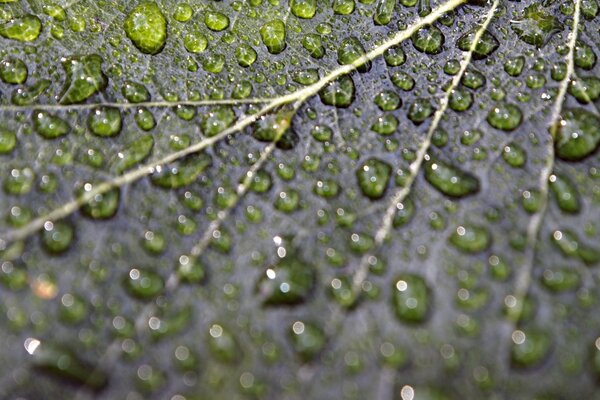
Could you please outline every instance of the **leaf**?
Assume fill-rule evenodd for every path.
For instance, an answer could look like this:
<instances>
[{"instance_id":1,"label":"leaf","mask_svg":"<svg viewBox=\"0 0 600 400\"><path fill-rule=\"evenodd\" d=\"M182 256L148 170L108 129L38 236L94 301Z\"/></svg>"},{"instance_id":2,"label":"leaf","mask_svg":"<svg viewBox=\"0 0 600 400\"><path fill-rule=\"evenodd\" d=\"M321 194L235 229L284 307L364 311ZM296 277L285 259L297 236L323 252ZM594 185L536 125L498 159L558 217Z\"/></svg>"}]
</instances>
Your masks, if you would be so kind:
<instances>
[{"instance_id":1,"label":"leaf","mask_svg":"<svg viewBox=\"0 0 600 400\"><path fill-rule=\"evenodd\" d=\"M600 263L600 211L597 44L599 40L597 0L551 1L450 0L223 1L50 1L0 0L0 355L0 398L138 399L312 399L597 398L600 363L597 269Z\"/></svg>"}]
</instances>

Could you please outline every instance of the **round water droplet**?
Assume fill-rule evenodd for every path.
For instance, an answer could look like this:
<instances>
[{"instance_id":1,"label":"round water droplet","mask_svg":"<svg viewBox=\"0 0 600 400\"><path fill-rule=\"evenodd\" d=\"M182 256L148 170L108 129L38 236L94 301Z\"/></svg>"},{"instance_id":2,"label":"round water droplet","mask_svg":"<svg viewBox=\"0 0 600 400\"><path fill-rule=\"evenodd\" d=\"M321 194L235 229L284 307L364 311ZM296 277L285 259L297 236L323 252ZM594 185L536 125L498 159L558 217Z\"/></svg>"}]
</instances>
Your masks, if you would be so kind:
<instances>
[{"instance_id":1,"label":"round water droplet","mask_svg":"<svg viewBox=\"0 0 600 400\"><path fill-rule=\"evenodd\" d=\"M235 120L235 114L230 106L220 106L213 109L203 117L200 126L203 134L209 137L215 136L233 124Z\"/></svg>"},{"instance_id":2,"label":"round water droplet","mask_svg":"<svg viewBox=\"0 0 600 400\"><path fill-rule=\"evenodd\" d=\"M374 101L377 106L383 111L392 111L398 109L402 104L400 97L393 91L386 90L381 92L376 95Z\"/></svg>"},{"instance_id":3,"label":"round water droplet","mask_svg":"<svg viewBox=\"0 0 600 400\"><path fill-rule=\"evenodd\" d=\"M302 303L311 295L316 279L316 274L313 266L303 261L293 254L285 254L285 256L273 265L269 266L260 279L257 284L257 290L262 299L263 303L267 305L290 305ZM290 251L281 247L281 249Z\"/></svg>"},{"instance_id":4,"label":"round water droplet","mask_svg":"<svg viewBox=\"0 0 600 400\"><path fill-rule=\"evenodd\" d=\"M522 167L525 163L527 159L527 155L525 151L521 146L514 142L511 142L505 146L502 150L502 157L506 163L513 167Z\"/></svg>"},{"instance_id":5,"label":"round water droplet","mask_svg":"<svg viewBox=\"0 0 600 400\"><path fill-rule=\"evenodd\" d=\"M398 45L391 47L384 52L384 59L387 65L391 67L400 66L406 62L406 55L402 48Z\"/></svg>"},{"instance_id":6,"label":"round water droplet","mask_svg":"<svg viewBox=\"0 0 600 400\"><path fill-rule=\"evenodd\" d=\"M35 131L41 136L46 139L54 139L65 135L70 132L70 127L68 123L62 119L45 111L36 111L34 110L32 114L33 122Z\"/></svg>"},{"instance_id":7,"label":"round water droplet","mask_svg":"<svg viewBox=\"0 0 600 400\"><path fill-rule=\"evenodd\" d=\"M208 40L205 35L198 31L194 31L189 33L184 36L183 41L184 46L188 52L193 53L201 53L207 48L208 44Z\"/></svg>"},{"instance_id":8,"label":"round water droplet","mask_svg":"<svg viewBox=\"0 0 600 400\"><path fill-rule=\"evenodd\" d=\"M502 102L497 105L489 111L487 118L488 123L494 128L506 131L510 131L514 130L520 126L522 119L522 113L519 107L513 104Z\"/></svg>"},{"instance_id":9,"label":"round water droplet","mask_svg":"<svg viewBox=\"0 0 600 400\"><path fill-rule=\"evenodd\" d=\"M429 100L420 98L414 101L409 107L407 114L408 118L414 123L418 125L422 123L434 113L435 109Z\"/></svg>"},{"instance_id":10,"label":"round water droplet","mask_svg":"<svg viewBox=\"0 0 600 400\"><path fill-rule=\"evenodd\" d=\"M152 113L146 108L142 107L137 110L135 114L134 118L138 127L144 131L148 131L153 129L156 125L156 122Z\"/></svg>"},{"instance_id":11,"label":"round water droplet","mask_svg":"<svg viewBox=\"0 0 600 400\"><path fill-rule=\"evenodd\" d=\"M274 205L277 210L287 213L290 213L294 211L299 207L300 197L299 193L293 189L289 189L280 192L277 196Z\"/></svg>"},{"instance_id":12,"label":"round water droplet","mask_svg":"<svg viewBox=\"0 0 600 400\"><path fill-rule=\"evenodd\" d=\"M394 115L390 114L384 114L379 116L371 126L371 130L381 135L390 135L394 133L397 129L399 123L397 119Z\"/></svg>"},{"instance_id":13,"label":"round water droplet","mask_svg":"<svg viewBox=\"0 0 600 400\"><path fill-rule=\"evenodd\" d=\"M229 19L226 15L219 12L208 11L205 15L204 20L205 24L210 30L217 31L221 31L227 29L230 23Z\"/></svg>"},{"instance_id":14,"label":"round water droplet","mask_svg":"<svg viewBox=\"0 0 600 400\"><path fill-rule=\"evenodd\" d=\"M513 366L525 368L526 367L531 367L541 362L547 355L550 349L551 340L549 334L545 331L534 329L529 329L524 331L520 330L515 330L511 336L512 341L511 352L511 361Z\"/></svg>"},{"instance_id":15,"label":"round water droplet","mask_svg":"<svg viewBox=\"0 0 600 400\"><path fill-rule=\"evenodd\" d=\"M114 216L118 209L120 197L120 190L116 188L102 194L98 194L82 206L81 210L84 215L94 219L108 219ZM93 190L93 186L90 184L86 184L83 189L76 192L77 197L84 194L86 190Z\"/></svg>"},{"instance_id":16,"label":"round water droplet","mask_svg":"<svg viewBox=\"0 0 600 400\"><path fill-rule=\"evenodd\" d=\"M59 254L65 252L70 247L74 237L74 231L70 224L62 221L58 221L56 222L46 222L41 233L42 244L47 251L54 254Z\"/></svg>"},{"instance_id":17,"label":"round water droplet","mask_svg":"<svg viewBox=\"0 0 600 400\"><path fill-rule=\"evenodd\" d=\"M260 30L261 40L262 38L263 43L271 54L278 54L282 52L286 47L286 28L284 22L278 19L277 20L273 20L263 25Z\"/></svg>"},{"instance_id":18,"label":"round water droplet","mask_svg":"<svg viewBox=\"0 0 600 400\"><path fill-rule=\"evenodd\" d=\"M164 48L167 38L167 22L157 3L148 1L140 4L133 8L126 18L124 24L124 29L127 36L140 51L144 53L154 55L159 53Z\"/></svg>"},{"instance_id":19,"label":"round water droplet","mask_svg":"<svg viewBox=\"0 0 600 400\"><path fill-rule=\"evenodd\" d=\"M176 21L181 22L186 22L190 20L192 18L193 14L193 10L191 6L189 4L185 3L181 3L177 4L173 13L173 17Z\"/></svg>"},{"instance_id":20,"label":"round water droplet","mask_svg":"<svg viewBox=\"0 0 600 400\"><path fill-rule=\"evenodd\" d=\"M453 110L459 112L465 111L469 109L473 103L473 97L470 91L461 87L452 90L450 94L449 103L449 107Z\"/></svg>"},{"instance_id":21,"label":"round water droplet","mask_svg":"<svg viewBox=\"0 0 600 400\"><path fill-rule=\"evenodd\" d=\"M390 179L392 170L391 166L385 162L375 158L371 158L359 167L356 172L356 175L359 187L364 195L374 200L383 197Z\"/></svg>"},{"instance_id":22,"label":"round water droplet","mask_svg":"<svg viewBox=\"0 0 600 400\"><path fill-rule=\"evenodd\" d=\"M319 93L320 98L323 104L335 106L339 108L345 108L351 105L355 96L355 85L350 75L343 75L334 81L327 84Z\"/></svg>"},{"instance_id":23,"label":"round water droplet","mask_svg":"<svg viewBox=\"0 0 600 400\"><path fill-rule=\"evenodd\" d=\"M522 72L523 68L525 64L525 57L521 56L516 57L507 59L504 65L504 71L509 75L515 77L519 76Z\"/></svg>"},{"instance_id":24,"label":"round water droplet","mask_svg":"<svg viewBox=\"0 0 600 400\"><path fill-rule=\"evenodd\" d=\"M236 48L235 52L237 60L239 65L243 67L249 67L255 62L257 58L257 54L255 50L250 46L246 44L241 44Z\"/></svg>"},{"instance_id":25,"label":"round water droplet","mask_svg":"<svg viewBox=\"0 0 600 400\"><path fill-rule=\"evenodd\" d=\"M309 361L313 359L321 352L325 345L326 341L326 337L321 328L314 324L307 322L297 321L292 324L290 331L291 340L293 347L297 354L305 361Z\"/></svg>"},{"instance_id":26,"label":"round water droplet","mask_svg":"<svg viewBox=\"0 0 600 400\"><path fill-rule=\"evenodd\" d=\"M162 277L155 272L147 269L134 268L129 271L124 280L124 286L127 292L133 297L144 300L149 300L155 297L162 292L164 285L164 281Z\"/></svg>"},{"instance_id":27,"label":"round water droplet","mask_svg":"<svg viewBox=\"0 0 600 400\"><path fill-rule=\"evenodd\" d=\"M441 30L435 26L429 25L429 26L419 29L411 38L414 47L419 51L428 54L437 54L441 52L443 48L445 37Z\"/></svg>"},{"instance_id":28,"label":"round water droplet","mask_svg":"<svg viewBox=\"0 0 600 400\"><path fill-rule=\"evenodd\" d=\"M116 136L121 131L122 123L121 115L119 110L115 108L103 107L92 111L88 119L88 126L92 134L102 137L109 137Z\"/></svg>"},{"instance_id":29,"label":"round water droplet","mask_svg":"<svg viewBox=\"0 0 600 400\"><path fill-rule=\"evenodd\" d=\"M355 0L333 0L332 7L334 14L341 15L349 15L353 13L355 9Z\"/></svg>"},{"instance_id":30,"label":"round water droplet","mask_svg":"<svg viewBox=\"0 0 600 400\"><path fill-rule=\"evenodd\" d=\"M313 18L316 13L316 8L317 4L316 0L290 0L290 6L292 14L299 18L305 19L309 19Z\"/></svg>"},{"instance_id":31,"label":"round water droplet","mask_svg":"<svg viewBox=\"0 0 600 400\"><path fill-rule=\"evenodd\" d=\"M28 75L28 71L27 67L24 62L19 59L15 58L6 58L0 62L0 78L4 83L11 84L21 84L25 82Z\"/></svg>"},{"instance_id":32,"label":"round water droplet","mask_svg":"<svg viewBox=\"0 0 600 400\"><path fill-rule=\"evenodd\" d=\"M460 226L455 229L449 238L449 242L456 248L461 251L467 253L477 253L486 250L491 244L491 236L487 228L481 226L469 225L463 225L465 226Z\"/></svg>"},{"instance_id":33,"label":"round water droplet","mask_svg":"<svg viewBox=\"0 0 600 400\"><path fill-rule=\"evenodd\" d=\"M571 161L579 161L594 153L600 144L600 119L594 114L584 109L576 108L578 109L567 109L563 111L561 120L557 122L555 129L555 147L557 156L564 160Z\"/></svg>"},{"instance_id":34,"label":"round water droplet","mask_svg":"<svg viewBox=\"0 0 600 400\"><path fill-rule=\"evenodd\" d=\"M320 35L316 34L308 34L303 38L302 45L309 53L311 57L319 59L325 55L325 49L322 44L322 40Z\"/></svg>"},{"instance_id":35,"label":"round water droplet","mask_svg":"<svg viewBox=\"0 0 600 400\"><path fill-rule=\"evenodd\" d=\"M392 304L395 315L401 322L410 323L422 323L427 317L429 312L431 300L431 292L425 280L419 275L406 273L398 276L393 280L392 291Z\"/></svg>"}]
</instances>

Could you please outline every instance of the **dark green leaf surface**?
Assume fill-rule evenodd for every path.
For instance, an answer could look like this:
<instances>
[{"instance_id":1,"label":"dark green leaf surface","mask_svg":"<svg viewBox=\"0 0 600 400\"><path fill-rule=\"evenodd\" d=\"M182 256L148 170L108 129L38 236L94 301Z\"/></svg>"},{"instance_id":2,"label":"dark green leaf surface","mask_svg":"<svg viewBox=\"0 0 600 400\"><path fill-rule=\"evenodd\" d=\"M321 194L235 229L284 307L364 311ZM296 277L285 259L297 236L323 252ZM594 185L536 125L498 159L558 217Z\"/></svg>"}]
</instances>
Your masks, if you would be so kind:
<instances>
[{"instance_id":1,"label":"dark green leaf surface","mask_svg":"<svg viewBox=\"0 0 600 400\"><path fill-rule=\"evenodd\" d=\"M600 262L600 102L598 1L592 0L503 1L499 0L370 0L126 1L0 0L0 399L403 399L600 399L600 333L598 273Z\"/></svg>"}]
</instances>

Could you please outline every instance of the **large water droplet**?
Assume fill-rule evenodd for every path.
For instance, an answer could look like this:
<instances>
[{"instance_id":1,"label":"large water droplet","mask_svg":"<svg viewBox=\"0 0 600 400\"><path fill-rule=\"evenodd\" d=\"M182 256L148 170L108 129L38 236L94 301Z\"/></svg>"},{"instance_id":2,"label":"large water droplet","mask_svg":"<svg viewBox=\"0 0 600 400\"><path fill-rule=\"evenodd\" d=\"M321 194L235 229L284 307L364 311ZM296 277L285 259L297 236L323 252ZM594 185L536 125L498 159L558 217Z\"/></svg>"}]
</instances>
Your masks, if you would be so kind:
<instances>
[{"instance_id":1,"label":"large water droplet","mask_svg":"<svg viewBox=\"0 0 600 400\"><path fill-rule=\"evenodd\" d=\"M124 25L125 32L129 38L133 43L141 52L152 55L157 54L164 48L167 38L167 22L162 12L156 2L143 2L132 9L125 20Z\"/></svg>"}]
</instances>

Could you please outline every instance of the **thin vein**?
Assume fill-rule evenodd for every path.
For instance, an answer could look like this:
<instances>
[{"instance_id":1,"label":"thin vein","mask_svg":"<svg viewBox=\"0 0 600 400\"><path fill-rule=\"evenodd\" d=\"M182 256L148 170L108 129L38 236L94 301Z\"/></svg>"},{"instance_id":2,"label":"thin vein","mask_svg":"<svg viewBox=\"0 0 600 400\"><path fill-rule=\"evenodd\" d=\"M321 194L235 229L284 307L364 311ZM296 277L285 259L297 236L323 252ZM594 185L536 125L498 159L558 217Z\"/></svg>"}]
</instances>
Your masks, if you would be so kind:
<instances>
[{"instance_id":1,"label":"thin vein","mask_svg":"<svg viewBox=\"0 0 600 400\"><path fill-rule=\"evenodd\" d=\"M109 107L123 109L129 109L142 107L153 108L158 108L184 106L207 106L228 105L251 104L264 104L275 101L271 98L250 98L248 99L223 99L207 100L170 102L164 101L157 101L134 103L106 102L98 103L74 104L70 105L56 104L47 104L25 105L21 106L15 105L0 105L0 111L9 111L14 112L31 110L56 111L68 110L69 111L80 111L104 107Z\"/></svg>"},{"instance_id":2,"label":"thin vein","mask_svg":"<svg viewBox=\"0 0 600 400\"><path fill-rule=\"evenodd\" d=\"M533 268L535 263L537 241L540 231L542 222L547 210L549 190L549 178L553 171L555 162L554 139L556 132L557 126L556 122L559 120L563 105L571 78L575 73L574 54L578 36L582 0L576 0L573 18L573 24L568 45L567 62L567 69L565 78L561 83L559 89L552 111L549 130L551 135L547 139L547 149L548 155L541 171L539 180L540 200L540 205L539 209L531 218L527 228L527 247L525 255L526 263L520 270L516 279L514 295L516 299L516 307L515 321L519 321L523 311L523 303L531 285Z\"/></svg>"},{"instance_id":3,"label":"thin vein","mask_svg":"<svg viewBox=\"0 0 600 400\"><path fill-rule=\"evenodd\" d=\"M389 233L391 229L393 218L396 211L397 205L404 201L411 192L414 182L420 170L427 153L431 145L432 137L448 107L449 99L453 91L460 83L461 79L470 63L477 44L491 22L500 0L495 0L488 12L483 23L476 33L470 48L463 58L459 72L455 75L450 85L440 103L440 107L435 113L431 124L423 142L418 148L415 160L410 164L409 169L410 173L406 185L395 192L387 206L380 225L374 237L374 244L375 248L379 248ZM368 275L369 267L369 259L374 255L369 253L362 257L359 267L355 273L352 280L354 294L361 290L361 287Z\"/></svg>"}]
</instances>

